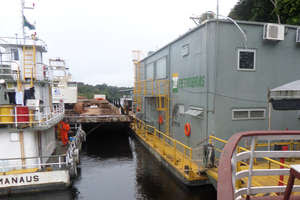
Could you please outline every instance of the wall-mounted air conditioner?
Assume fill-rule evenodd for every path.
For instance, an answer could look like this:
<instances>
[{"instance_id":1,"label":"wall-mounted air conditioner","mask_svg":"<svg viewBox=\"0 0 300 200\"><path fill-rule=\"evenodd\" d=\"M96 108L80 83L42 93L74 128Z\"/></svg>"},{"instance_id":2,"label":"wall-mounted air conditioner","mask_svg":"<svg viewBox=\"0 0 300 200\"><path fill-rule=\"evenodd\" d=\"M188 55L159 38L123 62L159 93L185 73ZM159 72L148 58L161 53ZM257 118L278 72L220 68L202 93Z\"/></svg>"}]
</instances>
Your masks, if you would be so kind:
<instances>
[{"instance_id":1,"label":"wall-mounted air conditioner","mask_svg":"<svg viewBox=\"0 0 300 200\"><path fill-rule=\"evenodd\" d=\"M300 43L300 28L297 28L296 33L296 43Z\"/></svg>"},{"instance_id":2,"label":"wall-mounted air conditioner","mask_svg":"<svg viewBox=\"0 0 300 200\"><path fill-rule=\"evenodd\" d=\"M263 39L270 40L284 40L285 29L284 25L274 24L273 24L267 23L269 24L265 24L264 27Z\"/></svg>"}]
</instances>

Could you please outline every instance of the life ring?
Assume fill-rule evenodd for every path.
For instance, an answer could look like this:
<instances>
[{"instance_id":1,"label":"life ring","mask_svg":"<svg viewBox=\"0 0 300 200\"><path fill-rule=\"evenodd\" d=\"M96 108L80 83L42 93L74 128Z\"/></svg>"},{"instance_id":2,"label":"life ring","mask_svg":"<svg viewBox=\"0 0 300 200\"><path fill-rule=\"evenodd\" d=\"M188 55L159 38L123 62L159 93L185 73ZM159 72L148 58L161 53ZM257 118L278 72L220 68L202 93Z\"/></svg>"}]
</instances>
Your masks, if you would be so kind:
<instances>
[{"instance_id":1,"label":"life ring","mask_svg":"<svg viewBox=\"0 0 300 200\"><path fill-rule=\"evenodd\" d=\"M163 124L164 121L162 115L159 115L158 119L158 123L161 124Z\"/></svg>"},{"instance_id":2,"label":"life ring","mask_svg":"<svg viewBox=\"0 0 300 200\"><path fill-rule=\"evenodd\" d=\"M191 128L190 123L186 123L184 126L184 131L186 136L190 136L191 132Z\"/></svg>"}]
</instances>

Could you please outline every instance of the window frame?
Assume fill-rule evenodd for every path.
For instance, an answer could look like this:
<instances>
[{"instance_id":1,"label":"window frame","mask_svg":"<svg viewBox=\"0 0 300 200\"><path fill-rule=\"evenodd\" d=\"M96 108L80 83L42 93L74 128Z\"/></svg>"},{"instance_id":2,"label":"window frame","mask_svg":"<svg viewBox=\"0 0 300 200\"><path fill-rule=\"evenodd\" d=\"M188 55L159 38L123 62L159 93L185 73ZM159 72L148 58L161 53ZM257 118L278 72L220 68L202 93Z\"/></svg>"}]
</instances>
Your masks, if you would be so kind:
<instances>
[{"instance_id":1,"label":"window frame","mask_svg":"<svg viewBox=\"0 0 300 200\"><path fill-rule=\"evenodd\" d=\"M156 80L160 80L167 79L168 77L168 61L167 56L163 56L161 57L155 61L155 70L154 74L155 72L154 76ZM158 63L160 60L164 60L165 62L165 76L163 77L158 77Z\"/></svg>"},{"instance_id":2,"label":"window frame","mask_svg":"<svg viewBox=\"0 0 300 200\"><path fill-rule=\"evenodd\" d=\"M12 59L10 60L16 61L20 61L20 57L19 50L18 48L11 48L11 57ZM16 54L17 56L15 56ZM15 58L17 57L17 59Z\"/></svg>"},{"instance_id":3,"label":"window frame","mask_svg":"<svg viewBox=\"0 0 300 200\"><path fill-rule=\"evenodd\" d=\"M265 120L266 118L266 109L264 108L253 108L251 109L232 109L232 119L233 121L246 120ZM248 112L248 117L246 118L235 118L234 116L234 112L238 112L239 111L243 112L246 111ZM263 117L251 117L251 112L253 112L254 111L263 111Z\"/></svg>"},{"instance_id":4,"label":"window frame","mask_svg":"<svg viewBox=\"0 0 300 200\"><path fill-rule=\"evenodd\" d=\"M256 49L246 49L240 48L238 49L237 50L237 70L240 71L256 71ZM253 69L248 69L250 68L244 69L245 68L240 68L240 52L253 52L254 54L254 60Z\"/></svg>"},{"instance_id":5,"label":"window frame","mask_svg":"<svg viewBox=\"0 0 300 200\"><path fill-rule=\"evenodd\" d=\"M145 69L145 73L146 77L145 75L145 80L154 80L155 76L155 72L156 64L155 62L152 62L148 63L144 66L146 66ZM152 66L152 77L150 78L148 78L148 68L151 64Z\"/></svg>"}]
</instances>

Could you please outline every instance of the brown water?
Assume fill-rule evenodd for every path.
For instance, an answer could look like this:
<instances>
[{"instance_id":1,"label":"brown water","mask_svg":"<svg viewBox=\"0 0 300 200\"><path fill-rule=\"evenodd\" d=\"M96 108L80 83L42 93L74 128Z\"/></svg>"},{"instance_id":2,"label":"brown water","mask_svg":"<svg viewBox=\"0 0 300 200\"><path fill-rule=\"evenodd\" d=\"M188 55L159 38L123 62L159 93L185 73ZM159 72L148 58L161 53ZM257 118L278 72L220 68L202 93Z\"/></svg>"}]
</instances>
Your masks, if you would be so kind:
<instances>
[{"instance_id":1,"label":"brown water","mask_svg":"<svg viewBox=\"0 0 300 200\"><path fill-rule=\"evenodd\" d=\"M21 195L8 197L5 199L27 200L31 199L56 200L73 200L77 199L88 200L101 199L106 200L132 200L136 199L141 200L196 200L216 199L216 191L211 187L199 187L191 189L184 186L175 179L139 142L129 134L127 129L110 131L106 129L99 129L88 136L88 140L84 150L81 155L80 176L75 180L72 188L66 191L41 193L37 194Z\"/></svg>"}]
</instances>

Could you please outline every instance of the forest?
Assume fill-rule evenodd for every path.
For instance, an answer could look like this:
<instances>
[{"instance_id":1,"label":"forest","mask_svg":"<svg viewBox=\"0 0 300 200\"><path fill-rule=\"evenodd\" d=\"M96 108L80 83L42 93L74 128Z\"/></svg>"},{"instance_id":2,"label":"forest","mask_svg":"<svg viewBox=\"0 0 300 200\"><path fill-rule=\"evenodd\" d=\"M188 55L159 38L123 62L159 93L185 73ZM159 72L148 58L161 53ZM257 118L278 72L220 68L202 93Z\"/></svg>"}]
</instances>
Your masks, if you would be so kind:
<instances>
[{"instance_id":1,"label":"forest","mask_svg":"<svg viewBox=\"0 0 300 200\"><path fill-rule=\"evenodd\" d=\"M125 90L132 89L129 87L124 87L110 86L106 84L103 84L91 85L80 82L78 82L78 96L80 96L91 99L92 98L94 97L94 94L105 94L107 99L118 99L123 96L124 93L119 91L121 90Z\"/></svg>"}]
</instances>

